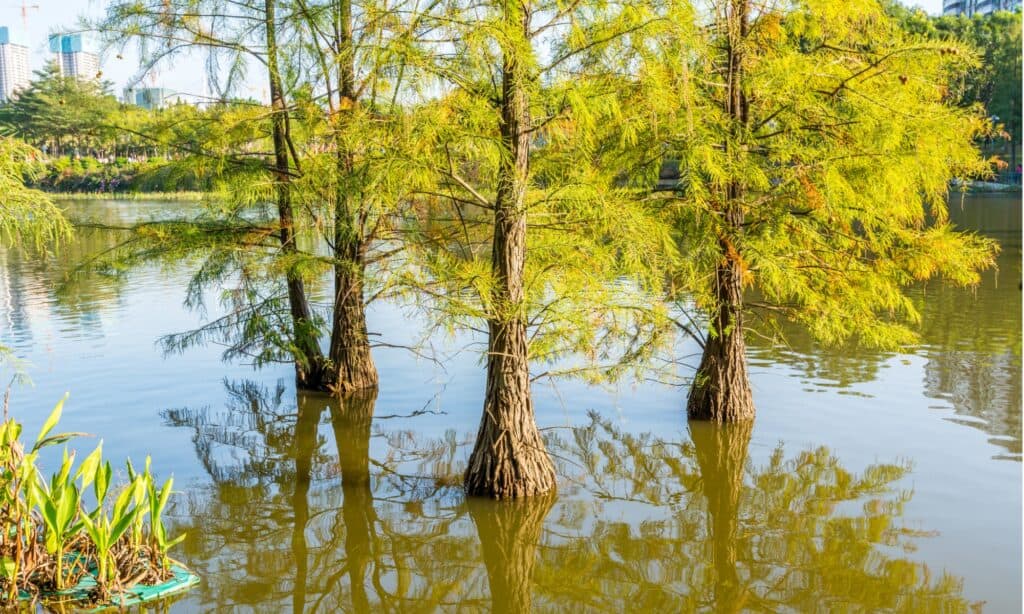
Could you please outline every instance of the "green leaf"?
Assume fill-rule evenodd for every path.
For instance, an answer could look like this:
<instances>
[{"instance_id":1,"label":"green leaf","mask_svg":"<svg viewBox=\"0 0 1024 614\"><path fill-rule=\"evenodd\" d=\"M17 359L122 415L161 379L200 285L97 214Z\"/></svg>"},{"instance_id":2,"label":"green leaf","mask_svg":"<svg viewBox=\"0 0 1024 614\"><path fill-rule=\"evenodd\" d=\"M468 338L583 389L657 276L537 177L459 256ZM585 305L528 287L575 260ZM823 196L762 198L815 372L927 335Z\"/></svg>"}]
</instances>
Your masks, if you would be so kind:
<instances>
[{"instance_id":1,"label":"green leaf","mask_svg":"<svg viewBox=\"0 0 1024 614\"><path fill-rule=\"evenodd\" d=\"M169 478L165 483L160 493L156 510L157 514L154 514L154 518L160 515L164 509L170 496L173 482L173 478Z\"/></svg>"},{"instance_id":2,"label":"green leaf","mask_svg":"<svg viewBox=\"0 0 1024 614\"><path fill-rule=\"evenodd\" d=\"M92 483L95 478L96 470L100 463L102 458L102 452L103 442L101 440L95 450L86 457L83 461L75 475L75 479L82 478L82 487L86 488Z\"/></svg>"},{"instance_id":3,"label":"green leaf","mask_svg":"<svg viewBox=\"0 0 1024 614\"><path fill-rule=\"evenodd\" d=\"M187 537L187 533L184 533L170 541L165 543L163 546L165 552L183 541Z\"/></svg>"},{"instance_id":4,"label":"green leaf","mask_svg":"<svg viewBox=\"0 0 1024 614\"><path fill-rule=\"evenodd\" d=\"M117 520L110 533L109 538L111 544L115 543L124 533L128 529L135 517L135 515L138 511L138 508L134 508Z\"/></svg>"},{"instance_id":5,"label":"green leaf","mask_svg":"<svg viewBox=\"0 0 1024 614\"><path fill-rule=\"evenodd\" d=\"M132 500L136 486L133 484L121 491L116 500L112 511L114 519L118 519L124 514Z\"/></svg>"},{"instance_id":6,"label":"green leaf","mask_svg":"<svg viewBox=\"0 0 1024 614\"><path fill-rule=\"evenodd\" d=\"M64 397L59 401L45 422L39 434L36 439L36 445L34 449L40 448L40 442L42 442L46 436L56 425L60 419L63 406L69 395L69 393L65 393Z\"/></svg>"},{"instance_id":7,"label":"green leaf","mask_svg":"<svg viewBox=\"0 0 1024 614\"><path fill-rule=\"evenodd\" d=\"M81 520L94 545L100 550L104 552L106 551L106 544L103 533L97 523L96 523L87 515L82 515Z\"/></svg>"},{"instance_id":8,"label":"green leaf","mask_svg":"<svg viewBox=\"0 0 1024 614\"><path fill-rule=\"evenodd\" d=\"M70 432L68 433L62 433L51 436L37 442L31 451L36 451L42 448L50 446L63 444L72 439L87 435L87 433L79 432Z\"/></svg>"},{"instance_id":9,"label":"green leaf","mask_svg":"<svg viewBox=\"0 0 1024 614\"><path fill-rule=\"evenodd\" d=\"M17 564L15 560L9 557L0 558L0 575L5 578L13 578L17 572Z\"/></svg>"},{"instance_id":10,"label":"green leaf","mask_svg":"<svg viewBox=\"0 0 1024 614\"><path fill-rule=\"evenodd\" d=\"M105 499L111 479L112 473L112 468L109 462L106 462L101 465L97 465L94 483L94 491L98 506L101 507Z\"/></svg>"},{"instance_id":11,"label":"green leaf","mask_svg":"<svg viewBox=\"0 0 1024 614\"><path fill-rule=\"evenodd\" d=\"M66 531L78 510L79 492L75 485L71 484L67 491L63 495L58 503L57 512L58 512L57 519L59 525L62 533Z\"/></svg>"}]
</instances>

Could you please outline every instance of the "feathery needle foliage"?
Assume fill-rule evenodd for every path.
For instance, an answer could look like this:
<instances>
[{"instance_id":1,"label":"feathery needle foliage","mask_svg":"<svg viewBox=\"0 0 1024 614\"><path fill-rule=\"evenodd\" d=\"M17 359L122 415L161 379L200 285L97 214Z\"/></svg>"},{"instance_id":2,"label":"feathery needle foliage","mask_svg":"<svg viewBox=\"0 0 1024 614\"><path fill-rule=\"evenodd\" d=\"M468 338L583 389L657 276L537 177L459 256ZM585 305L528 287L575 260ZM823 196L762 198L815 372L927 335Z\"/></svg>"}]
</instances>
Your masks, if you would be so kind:
<instances>
[{"instance_id":1,"label":"feathery needle foliage","mask_svg":"<svg viewBox=\"0 0 1024 614\"><path fill-rule=\"evenodd\" d=\"M655 109L650 138L680 162L680 178L666 210L676 226L683 257L671 273L678 286L708 318L708 337L687 405L691 416L720 420L751 419L754 412L745 365L743 334L750 315L771 334L779 317L799 322L824 343L855 342L891 350L913 341L919 312L904 290L910 285L938 278L961 286L977 283L979 270L993 266L996 247L993 241L956 230L948 223L946 205L950 179L987 175L991 162L980 157L975 143L991 129L979 106L958 107L948 85L978 64L974 52L958 43L913 37L904 32L877 1L802 0L765 6L743 0L712 2L703 29L672 21L654 40L667 43L641 55L648 77L665 86L652 103Z\"/></svg>"}]
</instances>

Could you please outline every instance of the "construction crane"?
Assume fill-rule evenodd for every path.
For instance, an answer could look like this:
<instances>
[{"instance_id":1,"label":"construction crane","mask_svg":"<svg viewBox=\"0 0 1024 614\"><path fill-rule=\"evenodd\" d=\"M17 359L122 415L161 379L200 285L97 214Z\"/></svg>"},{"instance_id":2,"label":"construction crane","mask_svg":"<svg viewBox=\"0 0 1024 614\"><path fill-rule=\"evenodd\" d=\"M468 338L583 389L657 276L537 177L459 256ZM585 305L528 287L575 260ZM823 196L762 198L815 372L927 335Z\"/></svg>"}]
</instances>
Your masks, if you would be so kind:
<instances>
[{"instance_id":1,"label":"construction crane","mask_svg":"<svg viewBox=\"0 0 1024 614\"><path fill-rule=\"evenodd\" d=\"M32 5L27 4L26 0L22 0L21 4L15 6L19 6L22 19L23 23L23 27L26 34L28 29L28 14L29 10L40 10L40 6L38 4Z\"/></svg>"}]
</instances>

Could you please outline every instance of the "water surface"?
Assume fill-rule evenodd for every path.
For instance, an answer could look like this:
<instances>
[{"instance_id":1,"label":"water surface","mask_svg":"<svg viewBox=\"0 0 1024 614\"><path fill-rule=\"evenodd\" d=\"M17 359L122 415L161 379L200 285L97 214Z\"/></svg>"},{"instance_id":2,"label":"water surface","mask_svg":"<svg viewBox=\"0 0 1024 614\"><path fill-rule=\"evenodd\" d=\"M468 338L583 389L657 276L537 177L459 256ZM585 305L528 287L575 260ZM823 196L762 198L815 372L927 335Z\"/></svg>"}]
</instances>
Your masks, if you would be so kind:
<instances>
[{"instance_id":1,"label":"water surface","mask_svg":"<svg viewBox=\"0 0 1024 614\"><path fill-rule=\"evenodd\" d=\"M711 428L684 420L684 389L650 383L624 384L612 390L573 382L535 385L537 415L560 471L559 494L509 505L464 498L457 487L481 408L484 374L477 354L453 351L472 339L439 340L440 365L392 347L375 350L381 378L380 392L338 401L293 390L290 368L224 364L215 346L164 357L155 340L214 317L182 308L192 262L148 265L121 278L69 275L77 266L116 245L117 232L85 229L53 259L0 250L0 340L27 361L34 387L15 387L11 408L32 433L65 391L70 391L64 428L97 434L111 458L152 456L161 475L173 475L183 492L174 505L174 523L189 535L175 555L203 575L203 584L170 607L174 611L521 611L530 606L539 611L1021 611L1021 210L1018 198L976 195L951 210L956 223L1000 240L999 272L988 272L975 290L930 284L914 294L923 315L921 343L901 354L819 347L798 329L786 330L788 348L753 341L750 352L758 418L753 427ZM111 225L174 215L188 204L85 200L70 204L71 215ZM381 304L370 314L370 327L394 346L416 339L420 327L399 305Z\"/></svg>"}]
</instances>

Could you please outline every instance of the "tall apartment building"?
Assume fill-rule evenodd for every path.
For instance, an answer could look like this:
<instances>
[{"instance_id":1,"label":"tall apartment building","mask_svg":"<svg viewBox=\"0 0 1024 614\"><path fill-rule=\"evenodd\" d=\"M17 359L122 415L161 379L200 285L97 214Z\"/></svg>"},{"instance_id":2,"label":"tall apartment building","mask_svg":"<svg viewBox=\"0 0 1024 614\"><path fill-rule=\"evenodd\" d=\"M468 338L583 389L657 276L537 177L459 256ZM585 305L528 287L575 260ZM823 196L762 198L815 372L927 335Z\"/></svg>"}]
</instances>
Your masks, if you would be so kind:
<instances>
[{"instance_id":1,"label":"tall apartment building","mask_svg":"<svg viewBox=\"0 0 1024 614\"><path fill-rule=\"evenodd\" d=\"M5 26L0 28L0 103L10 101L17 91L27 87L31 77L29 67L29 50L27 46L14 43L11 39L9 28Z\"/></svg>"},{"instance_id":2,"label":"tall apartment building","mask_svg":"<svg viewBox=\"0 0 1024 614\"><path fill-rule=\"evenodd\" d=\"M124 89L123 96L123 101L127 104L132 104L147 109L155 109L162 108L172 102L173 93L170 89L155 87L133 87Z\"/></svg>"},{"instance_id":3,"label":"tall apartment building","mask_svg":"<svg viewBox=\"0 0 1024 614\"><path fill-rule=\"evenodd\" d=\"M1022 4L1022 0L943 0L943 15L964 15L968 16L988 14L997 11L1005 10L1010 11L1021 8Z\"/></svg>"},{"instance_id":4,"label":"tall apartment building","mask_svg":"<svg viewBox=\"0 0 1024 614\"><path fill-rule=\"evenodd\" d=\"M99 55L89 50L81 34L64 34L50 36L50 49L56 56L56 60L63 76L85 79L97 79L100 70Z\"/></svg>"}]
</instances>

